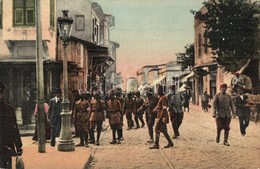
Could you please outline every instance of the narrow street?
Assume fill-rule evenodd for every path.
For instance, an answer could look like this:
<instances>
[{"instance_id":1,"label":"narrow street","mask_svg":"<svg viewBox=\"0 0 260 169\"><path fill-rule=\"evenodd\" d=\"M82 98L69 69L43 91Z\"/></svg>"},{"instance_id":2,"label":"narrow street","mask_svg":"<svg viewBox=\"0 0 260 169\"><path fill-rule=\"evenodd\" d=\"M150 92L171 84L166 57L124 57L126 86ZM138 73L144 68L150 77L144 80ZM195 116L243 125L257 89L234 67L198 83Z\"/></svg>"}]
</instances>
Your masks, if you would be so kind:
<instances>
[{"instance_id":1,"label":"narrow street","mask_svg":"<svg viewBox=\"0 0 260 169\"><path fill-rule=\"evenodd\" d=\"M230 145L229 147L223 145L223 132L222 130L220 144L215 142L216 129L215 131L215 122L211 115L211 112L205 114L198 106L191 105L191 109L189 113L187 111L185 114L183 123L180 129L181 136L177 139L173 140L175 144L173 148L165 149L162 147L167 144L163 135L160 136L160 150L150 150L148 144L146 144L148 137L147 127L139 129L126 130L126 125L124 128L124 141L118 145L111 145L109 142L111 141L112 135L110 128L103 132L101 143L101 146L91 146L91 154L93 157L89 168L95 169L104 168L108 169L117 168L131 169L136 168L148 169L167 168L174 168L178 169L185 168L213 169L226 168L235 168L256 169L260 168L260 149L259 142L260 124L255 124L254 122L250 122L246 136L242 137L239 131L238 118L232 119L229 141ZM173 133L170 124L167 129L172 138Z\"/></svg>"}]
</instances>

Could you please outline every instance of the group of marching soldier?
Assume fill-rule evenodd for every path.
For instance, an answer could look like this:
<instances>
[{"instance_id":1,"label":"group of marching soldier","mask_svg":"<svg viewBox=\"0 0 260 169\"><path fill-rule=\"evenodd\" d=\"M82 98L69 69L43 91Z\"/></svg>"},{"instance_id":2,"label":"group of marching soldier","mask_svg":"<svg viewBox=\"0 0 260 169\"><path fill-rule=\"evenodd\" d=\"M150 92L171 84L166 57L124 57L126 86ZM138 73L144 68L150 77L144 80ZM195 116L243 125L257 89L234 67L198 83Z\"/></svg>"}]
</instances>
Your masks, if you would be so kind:
<instances>
[{"instance_id":1,"label":"group of marching soldier","mask_svg":"<svg viewBox=\"0 0 260 169\"><path fill-rule=\"evenodd\" d=\"M112 131L112 139L111 144L120 144L123 139L123 117L126 116L127 126L127 130L135 129L142 128L146 125L143 117L145 113L146 122L148 129L149 139L146 143L155 143L149 148L154 149L159 149L159 141L160 133L163 133L168 142L165 148L171 147L174 145L167 131L167 123L169 123L169 117L168 112L169 112L174 131L174 138L176 138L180 135L178 129L182 123L183 115L182 107L184 101L183 96L175 91L175 87L173 84L173 92L168 94L167 96L164 94L162 86L159 85L157 89L157 96L150 87L146 92L146 100L141 97L140 91L132 92L127 93L125 98L122 97L122 89L118 88L113 90L109 90L105 99L101 99L101 94L99 90L94 90L91 95L90 93L83 91L80 92L73 106L73 120L77 136L80 138L80 143L75 146L83 146L88 147L88 144L93 144L100 145L100 136L103 123L107 117L109 121L110 127ZM95 128L97 132L97 136L95 138L94 132ZM170 102L174 102L174 106L171 106Z\"/></svg>"},{"instance_id":2,"label":"group of marching soldier","mask_svg":"<svg viewBox=\"0 0 260 169\"><path fill-rule=\"evenodd\" d=\"M184 110L186 99L184 94L175 90L175 85L172 85L169 93L165 94L163 90L163 86L159 85L157 87L156 96L151 88L147 89L145 94L146 98L142 98L139 91L127 93L125 98L122 98L122 90L118 88L108 91L107 97L105 99L101 99L101 94L99 90L94 90L91 97L89 93L83 92L80 93L80 99L75 102L73 112L74 125L80 139L80 143L76 146L84 146L88 147L88 143L100 145L100 136L103 123L107 117L112 131L112 139L111 144L120 144L123 139L123 117L126 116L127 126L127 130L133 129L135 122L135 129L142 128L146 125L142 116L145 114L146 122L148 130L149 138L147 142L153 144L149 149L159 149L159 143L160 133L163 133L169 144L163 147L168 148L174 146L174 144L167 131L167 124L171 121L173 132L173 138L175 139L180 136L179 129L182 123L184 115ZM220 86L221 92L214 98L213 105L213 117L216 118L217 132L216 142L218 143L220 139L220 133L223 128L225 130L224 145L229 146L228 137L231 112L234 114L234 106L233 102L228 94L225 93L227 84L223 84ZM244 127L241 122L241 132L244 137L245 133L245 129L248 125L248 122ZM97 135L95 140L94 132L95 128L97 131ZM235 106L240 110L241 104ZM243 97L239 96L238 100ZM245 112L244 107L242 112Z\"/></svg>"}]
</instances>

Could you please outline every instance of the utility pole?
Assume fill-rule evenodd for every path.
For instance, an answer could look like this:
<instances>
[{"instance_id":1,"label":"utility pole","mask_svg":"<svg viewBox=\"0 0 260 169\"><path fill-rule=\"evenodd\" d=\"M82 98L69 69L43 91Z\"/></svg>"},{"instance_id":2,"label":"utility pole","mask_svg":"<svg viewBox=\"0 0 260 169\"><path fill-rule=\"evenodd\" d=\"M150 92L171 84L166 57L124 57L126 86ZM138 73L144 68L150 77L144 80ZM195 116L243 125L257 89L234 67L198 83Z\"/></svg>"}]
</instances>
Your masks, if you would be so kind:
<instances>
[{"instance_id":1,"label":"utility pole","mask_svg":"<svg viewBox=\"0 0 260 169\"><path fill-rule=\"evenodd\" d=\"M41 1L39 0L35 0L36 6L35 12L36 28L36 58L37 62L36 66L37 78L37 97L38 105L37 120L36 124L37 122L38 146L38 152L40 153L44 153L46 152L45 147L45 122L44 117L45 119L44 104L44 82L43 63L43 48L42 37L41 18Z\"/></svg>"}]
</instances>

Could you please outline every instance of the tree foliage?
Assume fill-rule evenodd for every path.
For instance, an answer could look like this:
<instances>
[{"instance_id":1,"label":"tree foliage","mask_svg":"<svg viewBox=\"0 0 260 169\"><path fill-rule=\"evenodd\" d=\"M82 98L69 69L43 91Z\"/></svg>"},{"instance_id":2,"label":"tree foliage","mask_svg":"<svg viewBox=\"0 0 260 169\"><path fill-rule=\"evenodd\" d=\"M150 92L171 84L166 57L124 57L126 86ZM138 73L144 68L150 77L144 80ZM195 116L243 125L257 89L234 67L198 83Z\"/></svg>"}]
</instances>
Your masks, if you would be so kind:
<instances>
[{"instance_id":1,"label":"tree foliage","mask_svg":"<svg viewBox=\"0 0 260 169\"><path fill-rule=\"evenodd\" d=\"M190 68L194 66L194 61L195 55L194 48L194 44L187 44L185 47L185 52L183 53L177 53L176 56L180 58L180 60L182 67L182 71L188 68Z\"/></svg>"},{"instance_id":2,"label":"tree foliage","mask_svg":"<svg viewBox=\"0 0 260 169\"><path fill-rule=\"evenodd\" d=\"M259 20L257 19L260 17L256 17L259 13L259 5L256 3L249 3L248 0L210 0L203 3L208 11L204 13L202 11L194 12L196 17L204 22L206 30L203 36L209 39L208 47L212 48L213 53L214 57L220 66L222 66L224 70L230 72L234 72L240 68L250 58L252 58L254 52L256 51L254 43L256 43L257 38L256 33L258 29Z\"/></svg>"}]
</instances>

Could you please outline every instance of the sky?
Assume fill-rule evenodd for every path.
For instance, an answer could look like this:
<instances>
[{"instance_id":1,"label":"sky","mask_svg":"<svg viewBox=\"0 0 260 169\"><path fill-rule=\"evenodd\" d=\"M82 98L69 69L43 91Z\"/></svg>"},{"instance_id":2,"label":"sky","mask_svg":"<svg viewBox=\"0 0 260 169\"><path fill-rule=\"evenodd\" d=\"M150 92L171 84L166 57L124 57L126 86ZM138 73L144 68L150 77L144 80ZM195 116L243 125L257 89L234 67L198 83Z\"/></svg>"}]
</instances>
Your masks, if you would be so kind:
<instances>
[{"instance_id":1,"label":"sky","mask_svg":"<svg viewBox=\"0 0 260 169\"><path fill-rule=\"evenodd\" d=\"M136 76L136 71L146 65L164 64L170 61L176 60L176 53L183 52L185 51L185 45L192 43L194 43L194 16L190 12L190 10L194 10L198 11L203 5L204 0L93 0L98 3L99 3L104 13L115 15L115 28L110 31L110 40L118 43L121 45L117 50L117 72L121 72L124 79L130 76Z\"/></svg>"}]
</instances>

